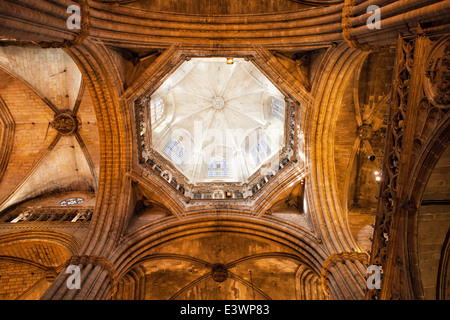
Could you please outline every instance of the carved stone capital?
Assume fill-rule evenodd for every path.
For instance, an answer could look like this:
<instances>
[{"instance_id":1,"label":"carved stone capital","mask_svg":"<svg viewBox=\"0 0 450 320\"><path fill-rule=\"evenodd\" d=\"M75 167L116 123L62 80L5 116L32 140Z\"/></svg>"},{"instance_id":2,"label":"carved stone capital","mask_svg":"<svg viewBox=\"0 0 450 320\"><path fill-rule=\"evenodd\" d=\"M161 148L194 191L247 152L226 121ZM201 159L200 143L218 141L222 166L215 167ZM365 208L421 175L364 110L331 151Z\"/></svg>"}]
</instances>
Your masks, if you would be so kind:
<instances>
[{"instance_id":1,"label":"carved stone capital","mask_svg":"<svg viewBox=\"0 0 450 320\"><path fill-rule=\"evenodd\" d=\"M327 260L326 259L323 265L323 269L329 270L338 263L343 263L347 261L353 262L358 261L359 261L364 264L368 264L368 260L369 256L365 253L361 252L355 252L344 252L336 253L332 254Z\"/></svg>"},{"instance_id":2,"label":"carved stone capital","mask_svg":"<svg viewBox=\"0 0 450 320\"><path fill-rule=\"evenodd\" d=\"M325 292L329 293L329 276L332 272L331 270L339 263L351 262L353 263L357 261L361 262L364 265L368 265L369 261L369 257L368 254L360 252L338 252L340 253L335 253L328 257L325 261L323 265L321 275L322 287Z\"/></svg>"}]
</instances>

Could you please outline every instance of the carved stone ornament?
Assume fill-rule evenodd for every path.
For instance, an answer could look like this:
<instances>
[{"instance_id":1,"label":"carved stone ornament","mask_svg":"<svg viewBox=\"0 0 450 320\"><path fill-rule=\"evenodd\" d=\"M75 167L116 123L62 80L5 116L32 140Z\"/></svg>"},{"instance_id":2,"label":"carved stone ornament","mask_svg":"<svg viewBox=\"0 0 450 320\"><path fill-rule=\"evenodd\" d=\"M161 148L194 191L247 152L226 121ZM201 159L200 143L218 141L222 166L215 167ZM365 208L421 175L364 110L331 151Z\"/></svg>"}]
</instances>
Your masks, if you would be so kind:
<instances>
[{"instance_id":1,"label":"carved stone ornament","mask_svg":"<svg viewBox=\"0 0 450 320\"><path fill-rule=\"evenodd\" d=\"M361 139L362 140L366 140L370 139L373 133L373 128L369 125L363 125L358 128L358 135Z\"/></svg>"},{"instance_id":2,"label":"carved stone ornament","mask_svg":"<svg viewBox=\"0 0 450 320\"><path fill-rule=\"evenodd\" d=\"M432 52L426 68L426 73L425 90L427 97L432 104L442 109L448 109L450 104L450 39L448 39L441 44L437 46Z\"/></svg>"},{"instance_id":3,"label":"carved stone ornament","mask_svg":"<svg viewBox=\"0 0 450 320\"><path fill-rule=\"evenodd\" d=\"M79 126L80 122L78 118L69 114L65 113L62 113L55 116L53 121L49 124L62 135L70 135L74 133L77 129Z\"/></svg>"},{"instance_id":4,"label":"carved stone ornament","mask_svg":"<svg viewBox=\"0 0 450 320\"><path fill-rule=\"evenodd\" d=\"M357 38L357 37L353 35L353 29L352 20L355 16L353 12L353 8L357 5L357 0L345 0L343 9L342 18L342 33L344 39L351 48L360 50L365 51L375 51L373 52L381 51L385 51L390 48L387 46L383 46L371 45L367 43L360 43Z\"/></svg>"},{"instance_id":5,"label":"carved stone ornament","mask_svg":"<svg viewBox=\"0 0 450 320\"><path fill-rule=\"evenodd\" d=\"M211 271L213 280L217 282L223 282L228 279L228 271L225 265L218 263L219 264L214 264Z\"/></svg>"}]
</instances>

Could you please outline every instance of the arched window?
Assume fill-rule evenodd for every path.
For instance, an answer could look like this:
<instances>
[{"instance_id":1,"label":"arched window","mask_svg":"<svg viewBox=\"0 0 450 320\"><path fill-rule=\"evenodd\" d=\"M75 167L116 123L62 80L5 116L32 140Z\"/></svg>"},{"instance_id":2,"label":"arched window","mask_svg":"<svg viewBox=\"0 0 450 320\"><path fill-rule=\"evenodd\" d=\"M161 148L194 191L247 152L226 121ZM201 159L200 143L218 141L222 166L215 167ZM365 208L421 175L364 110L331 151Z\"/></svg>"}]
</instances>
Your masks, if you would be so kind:
<instances>
[{"instance_id":1,"label":"arched window","mask_svg":"<svg viewBox=\"0 0 450 320\"><path fill-rule=\"evenodd\" d=\"M170 157L175 163L179 165L182 163L184 155L184 148L181 142L175 139L172 139L168 144L164 150L166 154L170 156Z\"/></svg>"},{"instance_id":2,"label":"arched window","mask_svg":"<svg viewBox=\"0 0 450 320\"><path fill-rule=\"evenodd\" d=\"M79 204L84 202L85 201L81 198L69 198L71 199L64 200L60 202L60 205L63 206L69 206Z\"/></svg>"},{"instance_id":3,"label":"arched window","mask_svg":"<svg viewBox=\"0 0 450 320\"><path fill-rule=\"evenodd\" d=\"M158 98L152 99L151 98L150 104L151 122L152 124L161 118L163 114L164 108L164 104L163 100L159 97Z\"/></svg>"},{"instance_id":4,"label":"arched window","mask_svg":"<svg viewBox=\"0 0 450 320\"><path fill-rule=\"evenodd\" d=\"M271 151L270 147L267 142L264 138L260 138L256 144L251 148L250 152L253 157L254 163L258 164L269 155Z\"/></svg>"},{"instance_id":5,"label":"arched window","mask_svg":"<svg viewBox=\"0 0 450 320\"><path fill-rule=\"evenodd\" d=\"M279 119L280 121L284 121L285 109L285 101L281 99L274 97L272 97L272 111L275 117Z\"/></svg>"},{"instance_id":6,"label":"arched window","mask_svg":"<svg viewBox=\"0 0 450 320\"><path fill-rule=\"evenodd\" d=\"M208 172L208 177L228 177L229 175L229 168L226 159L212 159L209 161Z\"/></svg>"}]
</instances>

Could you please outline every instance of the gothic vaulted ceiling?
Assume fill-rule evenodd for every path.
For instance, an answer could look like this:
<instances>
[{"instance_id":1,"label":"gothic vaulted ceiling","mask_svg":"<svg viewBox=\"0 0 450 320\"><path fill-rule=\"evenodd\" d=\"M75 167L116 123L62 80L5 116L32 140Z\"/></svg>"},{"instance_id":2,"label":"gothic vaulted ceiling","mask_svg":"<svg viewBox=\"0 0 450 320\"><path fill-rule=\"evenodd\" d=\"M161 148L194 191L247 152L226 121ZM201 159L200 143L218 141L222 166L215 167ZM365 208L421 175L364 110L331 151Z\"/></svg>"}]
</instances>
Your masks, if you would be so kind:
<instances>
[{"instance_id":1,"label":"gothic vaulted ceiling","mask_svg":"<svg viewBox=\"0 0 450 320\"><path fill-rule=\"evenodd\" d=\"M58 192L65 192L73 190L94 192L97 188L99 169L99 156L98 152L99 142L96 118L90 97L77 66L65 52L59 49L44 50L30 45L16 46L14 42L7 43L3 42L0 47L0 95L4 110L11 116L11 123L4 129L11 131L10 140L4 146L9 145L8 154L4 154L0 179L0 211L20 203L38 197Z\"/></svg>"},{"instance_id":2,"label":"gothic vaulted ceiling","mask_svg":"<svg viewBox=\"0 0 450 320\"><path fill-rule=\"evenodd\" d=\"M267 160L276 155L285 144L284 138L285 126L285 97L253 64L242 59L234 59L233 64L227 64L226 58L194 58L185 62L172 74L163 83L151 96L148 105L151 113L152 147L175 164L191 183L211 181L248 182L248 178Z\"/></svg>"},{"instance_id":3,"label":"gothic vaulted ceiling","mask_svg":"<svg viewBox=\"0 0 450 320\"><path fill-rule=\"evenodd\" d=\"M0 0L0 235L0 298L37 299L306 299L363 299L367 288L365 277L374 232L375 212L380 203L380 185L386 183L382 160L387 138L390 102L395 98L413 99L430 120L436 126L444 117L448 105L433 106L413 83L438 81L432 85L443 100L447 73L434 72L449 62L441 57L448 53L448 37L440 39L450 10L449 1L236 0L54 0L26 1ZM447 184L448 152L432 173L420 214L418 267L425 276L423 284L427 297L433 296L441 270L435 270L446 225L435 229L436 203L448 203L448 194L438 189ZM66 262L82 266L88 288L74 292L62 284L68 275L60 271ZM367 3L381 5L383 29L368 29ZM80 5L81 29L68 29L66 4ZM421 148L427 142L417 139L394 147ZM418 116L410 114L396 122L402 140L404 120ZM399 210L411 210L413 197L399 204ZM423 132L434 133L435 127L423 125ZM382 233L377 241L386 243L390 236ZM440 49L427 55L426 51L437 44ZM21 282L13 288L5 289L8 282ZM409 41L419 35L417 48ZM398 65L393 55L397 42ZM393 160L391 170L398 168Z\"/></svg>"}]
</instances>

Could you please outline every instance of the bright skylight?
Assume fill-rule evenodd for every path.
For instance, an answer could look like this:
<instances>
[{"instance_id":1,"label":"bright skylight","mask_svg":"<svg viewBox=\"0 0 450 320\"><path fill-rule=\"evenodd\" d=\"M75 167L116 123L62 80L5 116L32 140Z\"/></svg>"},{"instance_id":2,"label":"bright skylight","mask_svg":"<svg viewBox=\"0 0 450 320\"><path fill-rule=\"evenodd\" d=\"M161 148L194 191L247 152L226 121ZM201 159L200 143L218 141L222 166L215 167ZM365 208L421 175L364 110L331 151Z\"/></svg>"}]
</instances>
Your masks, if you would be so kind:
<instances>
[{"instance_id":1,"label":"bright skylight","mask_svg":"<svg viewBox=\"0 0 450 320\"><path fill-rule=\"evenodd\" d=\"M226 64L226 58L193 58L182 63L159 87L150 98L150 113L152 120L151 146L177 165L177 169L193 184L212 181L243 182L284 147L284 137L285 97L251 62L240 58L233 58L233 64ZM256 138L252 136L256 133Z\"/></svg>"}]
</instances>

